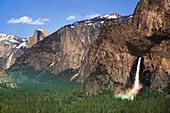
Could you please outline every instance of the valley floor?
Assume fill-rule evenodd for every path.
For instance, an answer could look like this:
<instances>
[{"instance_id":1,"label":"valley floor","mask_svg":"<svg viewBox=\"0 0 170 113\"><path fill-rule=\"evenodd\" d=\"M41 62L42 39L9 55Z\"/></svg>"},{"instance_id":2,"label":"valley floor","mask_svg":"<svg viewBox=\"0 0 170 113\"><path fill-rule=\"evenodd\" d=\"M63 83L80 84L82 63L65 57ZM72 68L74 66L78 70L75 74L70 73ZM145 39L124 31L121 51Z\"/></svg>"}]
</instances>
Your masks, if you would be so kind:
<instances>
[{"instance_id":1,"label":"valley floor","mask_svg":"<svg viewBox=\"0 0 170 113\"><path fill-rule=\"evenodd\" d=\"M18 88L12 89L0 89L0 113L168 113L170 109L170 98L167 99L163 93L159 93L154 91L151 91L146 88L141 91L134 100L135 101L116 99L114 96L113 92L109 91L104 91L104 93L96 95L88 96L86 96L84 92L80 90L80 87L72 85L63 86L53 85L40 85L32 87L30 86L25 85L23 86Z\"/></svg>"}]
</instances>

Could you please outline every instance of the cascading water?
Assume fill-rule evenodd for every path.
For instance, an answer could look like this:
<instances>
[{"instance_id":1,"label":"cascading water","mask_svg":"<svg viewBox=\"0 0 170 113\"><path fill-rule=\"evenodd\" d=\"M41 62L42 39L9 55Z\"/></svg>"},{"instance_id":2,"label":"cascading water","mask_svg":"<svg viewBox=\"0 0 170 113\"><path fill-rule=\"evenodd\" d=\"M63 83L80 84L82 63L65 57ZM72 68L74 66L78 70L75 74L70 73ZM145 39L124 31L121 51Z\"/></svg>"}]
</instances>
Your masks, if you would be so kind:
<instances>
[{"instance_id":1,"label":"cascading water","mask_svg":"<svg viewBox=\"0 0 170 113\"><path fill-rule=\"evenodd\" d=\"M132 89L125 91L128 93L123 94L125 93L121 93L117 95L116 94L116 98L128 99L133 100L134 98L134 97L142 87L142 85L140 85L139 76L140 65L141 61L141 57L139 57L137 67L135 78L135 81L133 86Z\"/></svg>"}]
</instances>

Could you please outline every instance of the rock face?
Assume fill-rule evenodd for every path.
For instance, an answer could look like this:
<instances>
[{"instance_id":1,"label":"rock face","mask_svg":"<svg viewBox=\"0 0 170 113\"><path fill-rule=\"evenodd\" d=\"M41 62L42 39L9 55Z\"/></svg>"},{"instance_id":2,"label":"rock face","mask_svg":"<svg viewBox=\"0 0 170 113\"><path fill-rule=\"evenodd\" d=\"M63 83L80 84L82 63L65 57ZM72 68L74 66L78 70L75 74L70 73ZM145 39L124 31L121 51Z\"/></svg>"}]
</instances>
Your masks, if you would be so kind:
<instances>
[{"instance_id":1,"label":"rock face","mask_svg":"<svg viewBox=\"0 0 170 113\"><path fill-rule=\"evenodd\" d=\"M170 65L170 39L170 26L169 28L170 22L170 9L169 11L170 4L169 0L140 0L134 12L134 15L132 19L132 25L134 29L135 29L142 34L147 36L154 44L153 48L145 55L143 56L144 58L144 75L147 75L150 80L150 87L156 89L160 90L168 85L169 81L170 73L169 69L170 69L169 65ZM160 41L163 40L165 40L164 41ZM163 39L168 39L166 40Z\"/></svg>"},{"instance_id":2,"label":"rock face","mask_svg":"<svg viewBox=\"0 0 170 113\"><path fill-rule=\"evenodd\" d=\"M27 39L23 39L19 38L15 35L12 35L0 34L0 66L1 66L5 69L9 68L15 61L17 57L18 57L27 49L26 42L27 44Z\"/></svg>"},{"instance_id":3,"label":"rock face","mask_svg":"<svg viewBox=\"0 0 170 113\"><path fill-rule=\"evenodd\" d=\"M32 47L32 45L33 45L42 40L47 36L51 34L49 31L40 29L39 30L35 30L35 32L33 36L28 39L24 38L20 38L15 35L11 35L3 34L0 33L0 67L1 65L4 69L8 69L11 65L15 63L16 58L17 58L23 54L26 49Z\"/></svg>"},{"instance_id":4,"label":"rock face","mask_svg":"<svg viewBox=\"0 0 170 113\"><path fill-rule=\"evenodd\" d=\"M127 24L123 24L118 22L111 21L105 21L100 33L99 38L91 44L87 57L87 64L85 67L84 71L82 71L83 75L83 82L82 89L91 94L94 93L101 92L107 89L116 90L116 91L122 87L131 87L134 81L134 77L136 69L137 57L142 57L142 60L140 72L140 81L144 86L148 86L152 89L156 89L160 90L165 87L169 85L170 72L169 74L170 56L170 46L169 19L169 11L168 9L169 5L168 1L158 0L141 0L138 4L136 8L131 22Z\"/></svg>"},{"instance_id":5,"label":"rock face","mask_svg":"<svg viewBox=\"0 0 170 113\"><path fill-rule=\"evenodd\" d=\"M50 35L51 33L49 31L42 29L37 29L36 31L35 29L34 35L28 39L28 43L27 44L28 48L32 47L32 46L42 40L46 37Z\"/></svg>"},{"instance_id":6,"label":"rock face","mask_svg":"<svg viewBox=\"0 0 170 113\"><path fill-rule=\"evenodd\" d=\"M63 27L43 40L36 44L31 48L26 51L22 56L17 59L15 64L8 70L9 74L13 76L15 79L19 75L23 76L27 76L28 75L21 73L23 72L17 72L13 70L19 69L25 65L25 67L32 67L37 71L49 71L56 75L57 75L62 72L69 69L78 70L81 68L83 68L82 64L86 64L85 59L86 59L85 55L86 56L89 50L89 45L90 45L92 41L96 40L100 31L100 29L104 22L104 20L111 19L115 20L116 21L121 21L125 22L128 21L129 17L116 17L119 15L113 14L109 15L106 16L108 17L97 17L93 19L77 22L71 25L68 25Z\"/></svg>"},{"instance_id":7,"label":"rock face","mask_svg":"<svg viewBox=\"0 0 170 113\"><path fill-rule=\"evenodd\" d=\"M147 36L150 36L159 31L160 32L166 33L170 33L169 25L170 23L170 9L169 11L170 4L169 0L140 0L140 1L137 6L134 12L133 18L132 20L132 24L134 28L138 30L138 31L143 33Z\"/></svg>"},{"instance_id":8,"label":"rock face","mask_svg":"<svg viewBox=\"0 0 170 113\"><path fill-rule=\"evenodd\" d=\"M83 89L84 89L89 93L94 93L101 92L102 89L114 89L116 84L119 85L125 84L129 75L129 73L131 69L131 65L133 65L133 61L137 58L128 53L128 49L126 45L126 41L133 41L131 37L136 37L136 40L140 38L138 36L136 33L132 32L134 30L128 26L128 25L112 21L105 21L105 23L102 28L101 31L99 38L94 42L90 45L89 55L83 78Z\"/></svg>"},{"instance_id":9,"label":"rock face","mask_svg":"<svg viewBox=\"0 0 170 113\"><path fill-rule=\"evenodd\" d=\"M4 85L8 87L8 86L13 88L16 87L16 84L12 82L12 81L8 75L6 73L4 69L0 67L0 88L3 87L4 87Z\"/></svg>"},{"instance_id":10,"label":"rock face","mask_svg":"<svg viewBox=\"0 0 170 113\"><path fill-rule=\"evenodd\" d=\"M144 63L144 70L143 72L146 77L147 75L150 80L150 84L145 84L148 85L149 85L151 89L155 89L160 90L165 87L167 87L170 81L169 82L170 76L170 40L164 40L163 42L158 45L157 45L150 50L150 52L145 55L144 58L145 59L143 63Z\"/></svg>"}]
</instances>

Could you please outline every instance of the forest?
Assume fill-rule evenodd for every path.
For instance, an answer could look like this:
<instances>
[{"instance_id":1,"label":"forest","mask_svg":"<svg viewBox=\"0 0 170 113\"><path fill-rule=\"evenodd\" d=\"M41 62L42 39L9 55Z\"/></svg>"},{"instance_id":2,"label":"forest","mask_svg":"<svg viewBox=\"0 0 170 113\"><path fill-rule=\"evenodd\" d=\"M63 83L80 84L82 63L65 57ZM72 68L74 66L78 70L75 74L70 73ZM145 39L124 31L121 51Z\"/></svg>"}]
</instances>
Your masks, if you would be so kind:
<instances>
[{"instance_id":1,"label":"forest","mask_svg":"<svg viewBox=\"0 0 170 113\"><path fill-rule=\"evenodd\" d=\"M18 88L9 88L5 87L0 89L0 113L168 113L170 108L170 99L165 97L165 95L170 92L167 90L164 92L159 92L151 90L150 90L146 87L143 88L133 101L129 100L124 100L115 98L114 93L113 91L107 90L106 90L99 94L90 96L86 96L85 92L81 90L80 86L82 85L80 84L64 84L60 83L56 84L34 84L34 85L24 83L26 84L18 84Z\"/></svg>"}]
</instances>

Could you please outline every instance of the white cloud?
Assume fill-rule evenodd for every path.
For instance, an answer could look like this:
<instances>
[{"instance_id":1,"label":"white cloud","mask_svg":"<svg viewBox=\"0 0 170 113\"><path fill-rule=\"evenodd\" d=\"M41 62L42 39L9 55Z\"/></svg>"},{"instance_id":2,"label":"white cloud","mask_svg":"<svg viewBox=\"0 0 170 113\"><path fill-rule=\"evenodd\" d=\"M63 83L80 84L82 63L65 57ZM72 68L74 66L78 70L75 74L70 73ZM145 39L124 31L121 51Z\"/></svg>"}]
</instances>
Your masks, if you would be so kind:
<instances>
[{"instance_id":1,"label":"white cloud","mask_svg":"<svg viewBox=\"0 0 170 113\"><path fill-rule=\"evenodd\" d=\"M49 21L49 19L42 19L42 21Z\"/></svg>"},{"instance_id":2,"label":"white cloud","mask_svg":"<svg viewBox=\"0 0 170 113\"><path fill-rule=\"evenodd\" d=\"M75 20L77 18L74 16L70 16L65 19L69 20Z\"/></svg>"},{"instance_id":3,"label":"white cloud","mask_svg":"<svg viewBox=\"0 0 170 113\"><path fill-rule=\"evenodd\" d=\"M22 17L19 18L19 19L12 18L6 22L9 23L14 24L21 23L26 24L39 25L44 25L45 23L45 21L49 21L49 19L44 19L38 18L37 20L33 20L33 19L27 16L24 16Z\"/></svg>"},{"instance_id":4,"label":"white cloud","mask_svg":"<svg viewBox=\"0 0 170 113\"><path fill-rule=\"evenodd\" d=\"M97 13L93 13L88 15L87 16L86 14L85 19L89 19L94 18L99 16L101 15Z\"/></svg>"}]
</instances>

